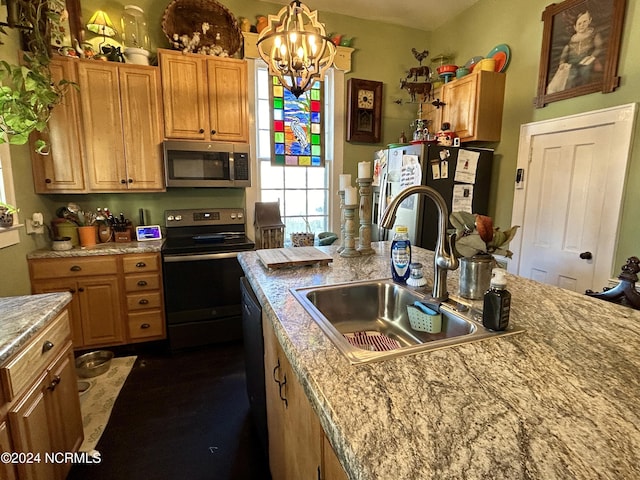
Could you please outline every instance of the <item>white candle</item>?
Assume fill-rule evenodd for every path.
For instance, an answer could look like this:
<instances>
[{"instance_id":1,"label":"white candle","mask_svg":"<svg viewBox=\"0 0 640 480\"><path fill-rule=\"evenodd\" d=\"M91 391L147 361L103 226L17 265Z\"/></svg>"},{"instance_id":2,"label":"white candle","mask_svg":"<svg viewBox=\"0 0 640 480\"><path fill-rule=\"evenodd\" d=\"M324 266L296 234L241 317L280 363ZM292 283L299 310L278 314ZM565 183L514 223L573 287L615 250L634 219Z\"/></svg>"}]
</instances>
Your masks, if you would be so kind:
<instances>
[{"instance_id":1,"label":"white candle","mask_svg":"<svg viewBox=\"0 0 640 480\"><path fill-rule=\"evenodd\" d=\"M358 163L358 178L371 178L371 162L364 162L364 161Z\"/></svg>"},{"instance_id":2,"label":"white candle","mask_svg":"<svg viewBox=\"0 0 640 480\"><path fill-rule=\"evenodd\" d=\"M347 186L345 190L345 205L355 205L358 203L357 196L357 191L355 187L351 186Z\"/></svg>"},{"instance_id":3,"label":"white candle","mask_svg":"<svg viewBox=\"0 0 640 480\"><path fill-rule=\"evenodd\" d=\"M345 191L347 187L351 185L351 174L340 174L339 177L339 190L341 191Z\"/></svg>"}]
</instances>

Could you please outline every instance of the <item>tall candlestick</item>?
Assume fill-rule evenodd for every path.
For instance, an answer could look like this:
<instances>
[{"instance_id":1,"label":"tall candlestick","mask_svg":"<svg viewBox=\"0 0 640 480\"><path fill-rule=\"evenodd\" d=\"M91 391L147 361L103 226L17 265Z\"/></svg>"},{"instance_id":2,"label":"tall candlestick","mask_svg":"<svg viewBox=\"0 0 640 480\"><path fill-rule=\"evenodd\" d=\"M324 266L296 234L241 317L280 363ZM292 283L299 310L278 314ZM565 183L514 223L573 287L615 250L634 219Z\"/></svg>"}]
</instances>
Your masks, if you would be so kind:
<instances>
[{"instance_id":1,"label":"tall candlestick","mask_svg":"<svg viewBox=\"0 0 640 480\"><path fill-rule=\"evenodd\" d=\"M340 200L340 209L341 213L340 226L340 232L341 244L338 248L337 252L342 252L345 247L345 213L344 209L345 203L345 194L344 190L340 190L338 193Z\"/></svg>"},{"instance_id":2,"label":"tall candlestick","mask_svg":"<svg viewBox=\"0 0 640 480\"><path fill-rule=\"evenodd\" d=\"M340 174L339 177L339 190L344 192L347 186L351 186L351 174Z\"/></svg>"},{"instance_id":3,"label":"tall candlestick","mask_svg":"<svg viewBox=\"0 0 640 480\"><path fill-rule=\"evenodd\" d=\"M364 161L358 163L358 178L371 178L371 162L364 162Z\"/></svg>"},{"instance_id":4,"label":"tall candlestick","mask_svg":"<svg viewBox=\"0 0 640 480\"><path fill-rule=\"evenodd\" d=\"M355 224L354 220L356 205L347 205L344 206L345 218L345 232L344 249L340 253L340 257L355 257L360 255L360 252L355 247Z\"/></svg>"},{"instance_id":5,"label":"tall candlestick","mask_svg":"<svg viewBox=\"0 0 640 480\"><path fill-rule=\"evenodd\" d=\"M360 196L359 221L360 222L359 237L359 245L357 249L360 253L366 255L376 253L371 246L372 203L372 178L358 178L357 183L360 188L359 192Z\"/></svg>"}]
</instances>

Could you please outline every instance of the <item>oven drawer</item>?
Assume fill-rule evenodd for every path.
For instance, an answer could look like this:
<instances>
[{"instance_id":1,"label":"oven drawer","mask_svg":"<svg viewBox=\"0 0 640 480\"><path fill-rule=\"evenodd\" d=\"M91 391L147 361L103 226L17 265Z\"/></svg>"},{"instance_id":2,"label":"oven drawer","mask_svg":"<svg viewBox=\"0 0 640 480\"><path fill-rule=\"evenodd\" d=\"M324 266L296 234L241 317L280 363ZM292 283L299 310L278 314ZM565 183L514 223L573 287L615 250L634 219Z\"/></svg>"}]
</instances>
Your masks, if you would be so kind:
<instances>
[{"instance_id":1,"label":"oven drawer","mask_svg":"<svg viewBox=\"0 0 640 480\"><path fill-rule=\"evenodd\" d=\"M152 308L157 309L162 307L162 299L159 291L149 291L151 292L127 294L127 305L128 311L132 311L150 309Z\"/></svg>"},{"instance_id":2,"label":"oven drawer","mask_svg":"<svg viewBox=\"0 0 640 480\"><path fill-rule=\"evenodd\" d=\"M128 317L129 337L133 340L147 339L151 337L164 338L164 317L161 310L152 310L150 311L130 313Z\"/></svg>"},{"instance_id":3,"label":"oven drawer","mask_svg":"<svg viewBox=\"0 0 640 480\"><path fill-rule=\"evenodd\" d=\"M161 288L160 276L156 273L150 273L148 274L130 274L125 277L125 287L127 292L132 292L150 290L157 290Z\"/></svg>"},{"instance_id":4,"label":"oven drawer","mask_svg":"<svg viewBox=\"0 0 640 480\"><path fill-rule=\"evenodd\" d=\"M123 268L125 274L152 271L158 271L160 267L160 254L154 253L149 253L145 254L132 254L123 256Z\"/></svg>"},{"instance_id":5,"label":"oven drawer","mask_svg":"<svg viewBox=\"0 0 640 480\"><path fill-rule=\"evenodd\" d=\"M81 257L63 258L41 259L34 259L29 262L31 270L32 279L62 278L68 278L94 275L115 274L118 272L117 263L117 257L113 255L107 255L103 256Z\"/></svg>"}]
</instances>

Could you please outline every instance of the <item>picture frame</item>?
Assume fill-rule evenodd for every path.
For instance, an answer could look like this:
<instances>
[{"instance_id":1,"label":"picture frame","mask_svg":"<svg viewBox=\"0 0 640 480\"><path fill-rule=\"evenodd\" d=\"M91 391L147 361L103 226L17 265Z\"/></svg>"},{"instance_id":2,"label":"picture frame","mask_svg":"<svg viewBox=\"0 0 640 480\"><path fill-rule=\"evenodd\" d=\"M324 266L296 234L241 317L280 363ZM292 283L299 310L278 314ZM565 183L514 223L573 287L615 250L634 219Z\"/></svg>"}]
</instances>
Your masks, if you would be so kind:
<instances>
[{"instance_id":1,"label":"picture frame","mask_svg":"<svg viewBox=\"0 0 640 480\"><path fill-rule=\"evenodd\" d=\"M352 78L347 81L347 141L351 142L372 143L379 143L381 139L382 97L383 82Z\"/></svg>"},{"instance_id":2,"label":"picture frame","mask_svg":"<svg viewBox=\"0 0 640 480\"><path fill-rule=\"evenodd\" d=\"M611 93L619 86L620 79L617 74L626 0L567 0L561 3L548 5L541 16L544 23L542 46L538 79L538 90L534 102L536 108L542 108L549 103L596 92Z\"/></svg>"}]
</instances>

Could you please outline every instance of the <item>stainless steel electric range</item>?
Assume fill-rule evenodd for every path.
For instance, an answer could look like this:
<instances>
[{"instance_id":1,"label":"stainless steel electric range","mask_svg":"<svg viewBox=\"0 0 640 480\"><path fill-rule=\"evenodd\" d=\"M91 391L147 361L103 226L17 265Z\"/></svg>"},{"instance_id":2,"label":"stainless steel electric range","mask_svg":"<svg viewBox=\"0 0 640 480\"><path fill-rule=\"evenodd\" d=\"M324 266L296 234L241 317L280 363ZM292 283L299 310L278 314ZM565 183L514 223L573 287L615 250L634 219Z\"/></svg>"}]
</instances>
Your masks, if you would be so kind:
<instances>
[{"instance_id":1,"label":"stainless steel electric range","mask_svg":"<svg viewBox=\"0 0 640 480\"><path fill-rule=\"evenodd\" d=\"M165 211L166 239L162 249L166 317L169 346L173 350L242 339L242 320L240 282L243 272L237 259L237 254L242 251L253 250L255 245L246 235L244 210L240 208L203 208Z\"/></svg>"}]
</instances>

